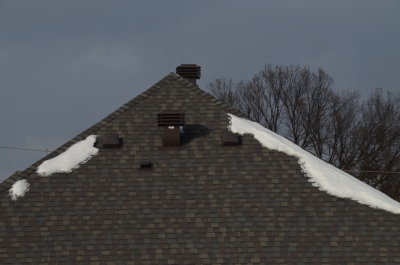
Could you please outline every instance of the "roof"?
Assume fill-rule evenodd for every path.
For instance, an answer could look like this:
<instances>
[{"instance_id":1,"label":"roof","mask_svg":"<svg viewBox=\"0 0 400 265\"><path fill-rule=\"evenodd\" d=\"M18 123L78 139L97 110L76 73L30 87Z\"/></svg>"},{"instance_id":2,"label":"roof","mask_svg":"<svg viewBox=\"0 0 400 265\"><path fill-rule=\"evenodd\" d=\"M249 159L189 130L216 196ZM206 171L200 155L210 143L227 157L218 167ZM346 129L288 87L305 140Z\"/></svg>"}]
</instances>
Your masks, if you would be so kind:
<instances>
[{"instance_id":1,"label":"roof","mask_svg":"<svg viewBox=\"0 0 400 265\"><path fill-rule=\"evenodd\" d=\"M240 146L222 146L220 138L227 130L229 123L228 113L241 115L176 74L171 73L156 84L108 116L27 169L10 177L0 185L0 259L3 264L268 264L396 264L400 263L400 215L369 207L349 199L335 197L320 190L309 182L296 158L279 151L263 147L251 134L244 134ZM40 177L35 170L44 161L55 157L88 135L118 134L124 140L121 148L101 150L87 162L69 173L56 173L48 177ZM161 141L162 129L157 126L157 113L170 110L184 112L189 136L180 148L164 148ZM18 179L26 179L30 184L30 190L16 201L10 199L8 190ZM144 162L152 162L155 166L150 170L140 170L139 165Z\"/></svg>"}]
</instances>

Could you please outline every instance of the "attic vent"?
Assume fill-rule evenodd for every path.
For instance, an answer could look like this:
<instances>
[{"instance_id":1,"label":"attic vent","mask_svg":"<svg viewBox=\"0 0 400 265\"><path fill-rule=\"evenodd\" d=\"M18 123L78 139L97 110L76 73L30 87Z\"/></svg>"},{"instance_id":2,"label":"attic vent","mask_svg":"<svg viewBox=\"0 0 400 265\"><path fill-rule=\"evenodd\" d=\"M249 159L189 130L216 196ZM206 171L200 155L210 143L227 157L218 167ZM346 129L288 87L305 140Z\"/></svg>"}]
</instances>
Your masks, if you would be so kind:
<instances>
[{"instance_id":1,"label":"attic vent","mask_svg":"<svg viewBox=\"0 0 400 265\"><path fill-rule=\"evenodd\" d=\"M241 141L240 136L232 133L231 133L228 132L222 135L221 136L221 141L223 145L240 145L241 143Z\"/></svg>"},{"instance_id":2,"label":"attic vent","mask_svg":"<svg viewBox=\"0 0 400 265\"><path fill-rule=\"evenodd\" d=\"M171 112L164 112L158 114L158 126L183 126L185 123L185 116L183 113Z\"/></svg>"},{"instance_id":3,"label":"attic vent","mask_svg":"<svg viewBox=\"0 0 400 265\"><path fill-rule=\"evenodd\" d=\"M176 68L176 73L182 77L186 79L194 84L196 84L196 79L200 79L201 73L201 67L195 64L182 64Z\"/></svg>"},{"instance_id":4,"label":"attic vent","mask_svg":"<svg viewBox=\"0 0 400 265\"><path fill-rule=\"evenodd\" d=\"M98 142L99 143L95 144L102 148L111 148L120 147L121 145L121 140L119 136L115 134L112 134L108 135L102 135L99 137L98 138Z\"/></svg>"},{"instance_id":5,"label":"attic vent","mask_svg":"<svg viewBox=\"0 0 400 265\"><path fill-rule=\"evenodd\" d=\"M180 127L184 125L185 123L185 116L183 113L175 112L164 112L158 114L158 126L163 126L163 145L167 147L178 146L180 146L181 139L180 134Z\"/></svg>"}]
</instances>

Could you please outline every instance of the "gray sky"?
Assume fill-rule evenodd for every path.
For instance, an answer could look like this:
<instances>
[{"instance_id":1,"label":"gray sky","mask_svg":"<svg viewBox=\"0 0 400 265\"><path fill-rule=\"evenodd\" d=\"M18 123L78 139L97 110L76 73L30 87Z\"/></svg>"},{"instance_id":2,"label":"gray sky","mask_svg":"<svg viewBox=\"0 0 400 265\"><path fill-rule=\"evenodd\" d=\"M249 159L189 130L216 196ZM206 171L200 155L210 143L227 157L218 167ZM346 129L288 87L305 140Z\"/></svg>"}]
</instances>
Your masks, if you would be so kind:
<instances>
[{"instance_id":1,"label":"gray sky","mask_svg":"<svg viewBox=\"0 0 400 265\"><path fill-rule=\"evenodd\" d=\"M378 86L394 91L399 90L398 79L400 75L400 1L364 1L307 1L303 0L255 1L230 0L222 1L197 1L59 0L15 0L0 2L0 146L12 146L30 148L55 148L101 119L176 68L180 63L195 63L202 66L202 78L199 83L202 88L216 77L231 77L235 80L247 78L262 69L265 64L293 64L308 65L313 68L322 67L334 78L336 88L343 90L358 90L365 95ZM36 152L0 150L0 179L4 179L15 171L24 169L44 155Z\"/></svg>"}]
</instances>

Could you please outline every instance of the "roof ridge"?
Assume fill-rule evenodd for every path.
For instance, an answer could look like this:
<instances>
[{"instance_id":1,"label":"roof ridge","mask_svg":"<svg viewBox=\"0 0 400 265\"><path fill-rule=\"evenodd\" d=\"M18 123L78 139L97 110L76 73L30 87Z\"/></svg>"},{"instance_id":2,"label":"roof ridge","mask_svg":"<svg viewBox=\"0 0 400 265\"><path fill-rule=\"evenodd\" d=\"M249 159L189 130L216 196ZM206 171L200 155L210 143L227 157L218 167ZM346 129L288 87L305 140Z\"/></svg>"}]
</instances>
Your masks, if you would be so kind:
<instances>
[{"instance_id":1,"label":"roof ridge","mask_svg":"<svg viewBox=\"0 0 400 265\"><path fill-rule=\"evenodd\" d=\"M42 162L49 159L54 157L63 152L73 144L85 138L92 133L113 120L129 109L134 106L147 97L157 91L162 87L174 80L181 77L175 73L171 72L164 77L159 81L141 93L130 100L98 122L91 126L68 141L61 145L53 151L37 161L32 164L24 170L20 171L17 171L7 178L0 182L0 193L8 189L13 185L15 181L22 179L33 173ZM194 85L189 82L192 86Z\"/></svg>"}]
</instances>

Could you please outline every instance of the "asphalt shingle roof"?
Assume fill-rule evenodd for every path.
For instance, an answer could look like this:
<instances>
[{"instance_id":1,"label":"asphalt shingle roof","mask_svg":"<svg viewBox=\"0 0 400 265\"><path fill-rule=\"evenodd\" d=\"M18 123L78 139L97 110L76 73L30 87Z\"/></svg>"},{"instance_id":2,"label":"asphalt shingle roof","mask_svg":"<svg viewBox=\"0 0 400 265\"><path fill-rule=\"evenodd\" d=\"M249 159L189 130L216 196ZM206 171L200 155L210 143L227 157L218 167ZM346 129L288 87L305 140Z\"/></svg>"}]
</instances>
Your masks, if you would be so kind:
<instances>
[{"instance_id":1,"label":"asphalt shingle roof","mask_svg":"<svg viewBox=\"0 0 400 265\"><path fill-rule=\"evenodd\" d=\"M194 85L172 72L152 87L32 166L0 184L0 264L304 264L400 264L400 216L366 206L350 200L331 196L312 186L303 174L296 158L262 147L251 135L244 135L240 146L223 146L219 137L227 131L228 119L226 112L235 112ZM48 177L40 177L34 172L40 163L66 150L69 146L91 134L117 134L123 138L123 147L116 149L104 149L81 167L67 174L56 173ZM162 146L162 128L157 126L157 113L171 110L184 112L187 126L183 146L168 148ZM26 178L31 185L28 193L16 201L9 199L8 190L15 180ZM139 169L141 162L152 162L155 166L149 170Z\"/></svg>"}]
</instances>

